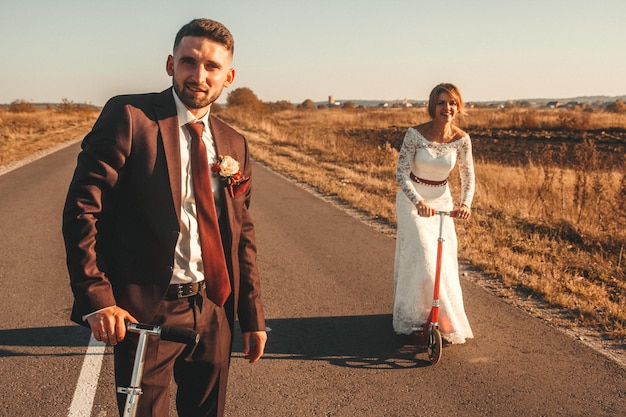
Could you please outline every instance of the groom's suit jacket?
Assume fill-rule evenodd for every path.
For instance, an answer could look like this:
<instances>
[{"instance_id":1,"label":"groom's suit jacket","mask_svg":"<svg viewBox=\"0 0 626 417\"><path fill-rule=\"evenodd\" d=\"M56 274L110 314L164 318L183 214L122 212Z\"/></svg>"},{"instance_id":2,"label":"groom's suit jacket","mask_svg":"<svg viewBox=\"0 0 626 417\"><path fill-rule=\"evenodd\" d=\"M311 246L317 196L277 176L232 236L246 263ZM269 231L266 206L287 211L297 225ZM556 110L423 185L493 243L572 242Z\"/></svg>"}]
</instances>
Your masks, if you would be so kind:
<instances>
[{"instance_id":1,"label":"groom's suit jacket","mask_svg":"<svg viewBox=\"0 0 626 417\"><path fill-rule=\"evenodd\" d=\"M181 203L181 171L179 129L175 103L171 88L160 93L114 97L106 104L91 131L84 139L63 212L63 231L66 247L68 268L74 297L73 320L81 324L84 315L108 306L117 305L127 310L141 322L149 322L164 297L172 275L175 247L178 238ZM225 187L221 196L222 212L219 220L223 245L233 291L225 307L232 328L236 312L243 332L265 330L257 265L254 227L249 213L250 185L248 181L235 187L232 194ZM243 136L213 116L210 116L210 125L218 155L229 155L238 161L244 177L249 178L251 174L247 143Z\"/></svg>"}]
</instances>

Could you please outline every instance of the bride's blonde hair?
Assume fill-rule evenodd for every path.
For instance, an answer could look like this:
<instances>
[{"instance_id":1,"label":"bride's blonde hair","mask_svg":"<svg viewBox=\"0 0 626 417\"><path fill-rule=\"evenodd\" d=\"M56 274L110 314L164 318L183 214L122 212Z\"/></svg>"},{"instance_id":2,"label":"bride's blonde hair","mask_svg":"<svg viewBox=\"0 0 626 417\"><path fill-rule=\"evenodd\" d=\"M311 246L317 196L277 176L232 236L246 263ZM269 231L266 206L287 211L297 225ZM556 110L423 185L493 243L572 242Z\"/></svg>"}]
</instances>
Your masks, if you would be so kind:
<instances>
[{"instance_id":1,"label":"bride's blonde hair","mask_svg":"<svg viewBox=\"0 0 626 417\"><path fill-rule=\"evenodd\" d=\"M441 93L445 92L449 94L456 102L458 111L461 115L465 114L465 106L461 94L460 90L454 85L450 83L441 83L434 87L430 94L429 98L428 107L428 112L431 118L435 118L435 114L438 97Z\"/></svg>"}]
</instances>

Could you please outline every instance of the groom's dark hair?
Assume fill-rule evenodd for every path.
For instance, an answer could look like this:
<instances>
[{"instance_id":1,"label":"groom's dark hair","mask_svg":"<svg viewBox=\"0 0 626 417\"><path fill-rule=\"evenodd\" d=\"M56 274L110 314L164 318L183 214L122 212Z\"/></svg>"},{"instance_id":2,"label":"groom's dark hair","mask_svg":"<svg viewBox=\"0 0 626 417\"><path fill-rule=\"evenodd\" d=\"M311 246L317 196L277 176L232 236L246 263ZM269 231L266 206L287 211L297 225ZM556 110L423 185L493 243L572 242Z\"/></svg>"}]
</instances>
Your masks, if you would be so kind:
<instances>
[{"instance_id":1,"label":"groom's dark hair","mask_svg":"<svg viewBox=\"0 0 626 417\"><path fill-rule=\"evenodd\" d=\"M175 53L183 37L189 36L196 37L203 37L221 44L233 55L234 53L234 39L230 31L221 23L210 19L199 18L191 21L181 28L176 35L173 50Z\"/></svg>"}]
</instances>

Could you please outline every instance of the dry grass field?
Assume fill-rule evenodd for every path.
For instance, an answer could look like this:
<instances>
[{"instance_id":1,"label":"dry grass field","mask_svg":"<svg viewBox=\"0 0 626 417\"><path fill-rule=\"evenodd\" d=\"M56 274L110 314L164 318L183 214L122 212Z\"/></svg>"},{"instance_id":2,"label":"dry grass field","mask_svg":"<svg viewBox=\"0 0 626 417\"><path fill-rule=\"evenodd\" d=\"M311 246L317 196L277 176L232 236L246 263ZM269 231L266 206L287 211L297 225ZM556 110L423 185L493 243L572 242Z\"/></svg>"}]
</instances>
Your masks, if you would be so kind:
<instances>
[{"instance_id":1,"label":"dry grass field","mask_svg":"<svg viewBox=\"0 0 626 417\"><path fill-rule=\"evenodd\" d=\"M55 107L40 109L28 107L28 111L15 112L5 108L0 108L0 166L23 159L38 152L49 149L66 142L79 138L91 128L99 113L99 109L94 108L72 107L71 109Z\"/></svg>"},{"instance_id":2,"label":"dry grass field","mask_svg":"<svg viewBox=\"0 0 626 417\"><path fill-rule=\"evenodd\" d=\"M473 109L459 124L472 135L476 162L477 189L471 221L457 223L461 258L499 284L503 296L537 299L563 311L558 320L565 326L581 325L599 330L607 337L618 339L626 337L626 171L624 167L626 148L626 116L603 112L583 112L575 110L525 109ZM235 125L246 134L254 157L281 173L309 185L393 227L395 223L395 171L399 148L407 127L427 120L426 109L297 109L260 114L229 106L219 113L220 117ZM453 173L451 184L454 193L460 189L458 173Z\"/></svg>"},{"instance_id":3,"label":"dry grass field","mask_svg":"<svg viewBox=\"0 0 626 417\"><path fill-rule=\"evenodd\" d=\"M584 325L618 340L626 337L626 154L626 115L597 111L534 109L486 109L471 109L459 124L472 135L476 163L477 189L471 220L457 223L461 258L499 285L503 296L538 299L562 311L559 319L564 326ZM218 112L218 116L241 130L249 140L253 157L289 177L312 186L321 192L361 211L371 218L393 228L395 224L395 169L400 145L407 127L428 120L424 108L293 109L280 111L253 112L241 107L230 106ZM83 109L66 113L54 108L25 112L11 112L0 108L0 166L24 158L33 153L77 138L88 130L97 116L97 111ZM454 194L459 191L458 174L453 172L450 183Z\"/></svg>"}]
</instances>

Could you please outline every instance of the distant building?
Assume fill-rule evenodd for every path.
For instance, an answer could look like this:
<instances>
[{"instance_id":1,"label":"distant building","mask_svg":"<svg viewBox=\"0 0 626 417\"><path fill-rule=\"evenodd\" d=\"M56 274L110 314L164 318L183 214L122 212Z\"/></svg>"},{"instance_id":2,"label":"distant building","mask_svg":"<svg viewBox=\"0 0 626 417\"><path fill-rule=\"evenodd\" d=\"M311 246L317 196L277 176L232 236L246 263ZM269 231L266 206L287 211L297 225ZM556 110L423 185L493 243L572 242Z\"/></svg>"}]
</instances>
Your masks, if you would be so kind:
<instances>
[{"instance_id":1,"label":"distant building","mask_svg":"<svg viewBox=\"0 0 626 417\"><path fill-rule=\"evenodd\" d=\"M413 107L413 104L408 101L406 98L400 101L394 101L394 102L390 104L389 102L383 102L378 104L379 107L387 108L391 107L392 108L408 108Z\"/></svg>"}]
</instances>

